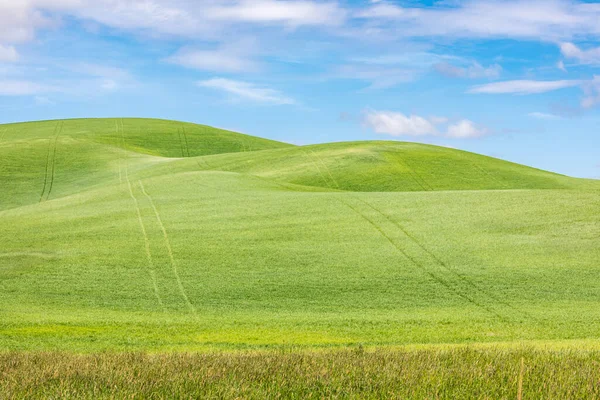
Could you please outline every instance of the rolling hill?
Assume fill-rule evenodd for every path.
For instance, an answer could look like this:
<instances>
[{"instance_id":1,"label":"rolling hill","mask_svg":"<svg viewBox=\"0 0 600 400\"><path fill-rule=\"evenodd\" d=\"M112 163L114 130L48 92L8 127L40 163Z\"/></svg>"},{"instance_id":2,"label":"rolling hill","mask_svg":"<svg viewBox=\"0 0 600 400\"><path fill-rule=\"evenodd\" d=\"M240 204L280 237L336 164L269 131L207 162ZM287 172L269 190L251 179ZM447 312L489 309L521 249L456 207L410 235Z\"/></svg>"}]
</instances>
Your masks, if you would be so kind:
<instances>
[{"instance_id":1,"label":"rolling hill","mask_svg":"<svg viewBox=\"0 0 600 400\"><path fill-rule=\"evenodd\" d=\"M388 345L527 341L560 343L575 339L597 343L599 330L600 188L599 181L576 179L454 149L412 143L377 141L296 146L199 125L161 120L125 119L90 119L0 125L0 348L17 350L58 349L85 351L104 349L174 350L262 347L289 345L312 347L355 344Z\"/></svg>"}]
</instances>

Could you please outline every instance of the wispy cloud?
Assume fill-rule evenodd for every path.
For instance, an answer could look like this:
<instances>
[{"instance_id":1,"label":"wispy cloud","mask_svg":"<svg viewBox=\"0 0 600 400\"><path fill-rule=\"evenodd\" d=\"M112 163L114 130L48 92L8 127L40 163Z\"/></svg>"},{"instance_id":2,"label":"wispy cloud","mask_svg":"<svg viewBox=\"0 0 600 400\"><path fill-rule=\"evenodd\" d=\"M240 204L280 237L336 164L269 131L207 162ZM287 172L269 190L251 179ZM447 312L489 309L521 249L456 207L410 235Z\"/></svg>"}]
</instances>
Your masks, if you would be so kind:
<instances>
[{"instance_id":1,"label":"wispy cloud","mask_svg":"<svg viewBox=\"0 0 600 400\"><path fill-rule=\"evenodd\" d=\"M402 83L414 81L428 71L433 65L451 60L461 60L460 58L442 54L437 54L425 51L417 51L408 49L405 53L399 52L395 54L372 55L349 58L347 64L336 67L332 74L334 78L348 79L364 81L369 83L368 89L384 89L396 86Z\"/></svg>"},{"instance_id":2,"label":"wispy cloud","mask_svg":"<svg viewBox=\"0 0 600 400\"><path fill-rule=\"evenodd\" d=\"M267 24L294 28L304 26L329 26L342 24L346 19L347 11L335 1L295 0L232 0L228 1L214 0L188 1L184 0L41 0L13 1L9 0L0 2L0 42L15 43L31 40L35 37L36 30L54 25L58 25L61 13L77 18L124 30L140 30L152 35L175 35L197 38L208 38L218 36L229 27L236 29L242 24L254 25Z\"/></svg>"},{"instance_id":3,"label":"wispy cloud","mask_svg":"<svg viewBox=\"0 0 600 400\"><path fill-rule=\"evenodd\" d=\"M291 98L286 96L279 91L271 88L251 83L222 78L213 78L213 79L196 82L199 87L208 88L218 90L234 96L236 100L245 100L259 103L277 105L289 105L297 103Z\"/></svg>"},{"instance_id":4,"label":"wispy cloud","mask_svg":"<svg viewBox=\"0 0 600 400\"><path fill-rule=\"evenodd\" d=\"M19 59L19 55L17 51L14 46L4 45L0 44L0 62L15 62Z\"/></svg>"},{"instance_id":5,"label":"wispy cloud","mask_svg":"<svg viewBox=\"0 0 600 400\"><path fill-rule=\"evenodd\" d=\"M20 43L34 38L36 30L59 25L60 18L64 15L124 30L143 31L152 35L178 35L196 39L223 38L233 31L239 31L242 25L253 26L278 26L288 30L300 27L319 27L347 29L361 28L357 32L378 32L380 36L408 38L442 36L446 38L522 38L547 41L567 41L584 36L600 37L600 5L570 0L491 0L441 1L430 7L404 7L390 1L364 2L356 3L331 0L193 0L32 0L22 1L10 0L0 2L0 43Z\"/></svg>"},{"instance_id":6,"label":"wispy cloud","mask_svg":"<svg viewBox=\"0 0 600 400\"><path fill-rule=\"evenodd\" d=\"M368 82L368 89L384 89L396 86L399 84L415 80L419 73L417 70L408 69L397 67L391 67L378 65L356 64L349 64L336 67L332 74L333 78L341 79L358 80Z\"/></svg>"},{"instance_id":7,"label":"wispy cloud","mask_svg":"<svg viewBox=\"0 0 600 400\"><path fill-rule=\"evenodd\" d=\"M584 82L580 80L567 80L547 81L525 80L513 80L511 81L507 81L497 82L475 86L468 90L469 93L487 94L515 94L522 95L543 93L571 87L579 86Z\"/></svg>"},{"instance_id":8,"label":"wispy cloud","mask_svg":"<svg viewBox=\"0 0 600 400\"><path fill-rule=\"evenodd\" d=\"M66 66L66 68L78 73L85 75L118 80L124 80L131 79L131 73L127 70L123 68L106 65L84 62L79 62Z\"/></svg>"},{"instance_id":9,"label":"wispy cloud","mask_svg":"<svg viewBox=\"0 0 600 400\"><path fill-rule=\"evenodd\" d=\"M344 21L346 12L334 2L318 2L307 0L292 0L288 1L268 0L243 0L236 2L231 2L207 8L204 13L209 19L236 22L269 23L279 23L291 26L316 25L338 25Z\"/></svg>"},{"instance_id":10,"label":"wispy cloud","mask_svg":"<svg viewBox=\"0 0 600 400\"><path fill-rule=\"evenodd\" d=\"M582 64L596 65L600 65L600 47L592 48L585 50L583 50L574 44L569 42L565 42L560 44L560 49L563 56L568 59L575 60Z\"/></svg>"},{"instance_id":11,"label":"wispy cloud","mask_svg":"<svg viewBox=\"0 0 600 400\"><path fill-rule=\"evenodd\" d=\"M71 87L78 88L83 88L88 91L91 86L106 92L114 92L129 86L136 85L135 79L129 71L123 68L106 65L84 62L74 62L76 63L62 65L62 68L75 74L80 75L82 79L75 79L70 83L66 82L62 84L66 88L65 91L72 91Z\"/></svg>"},{"instance_id":12,"label":"wispy cloud","mask_svg":"<svg viewBox=\"0 0 600 400\"><path fill-rule=\"evenodd\" d=\"M560 119L560 116L554 114L541 112L532 112L527 114L530 117L538 119L547 120L553 120Z\"/></svg>"},{"instance_id":13,"label":"wispy cloud","mask_svg":"<svg viewBox=\"0 0 600 400\"><path fill-rule=\"evenodd\" d=\"M378 2L366 9L357 10L354 17L379 21L387 28L405 36L420 37L443 36L447 38L488 38L492 37L513 38L523 38L548 41L574 37L580 35L600 35L600 27L597 22L600 15L600 4L582 3L569 0L512 0L500 1L496 0L482 1L469 0L462 2L440 2L440 6L428 7L403 7L387 2Z\"/></svg>"},{"instance_id":14,"label":"wispy cloud","mask_svg":"<svg viewBox=\"0 0 600 400\"><path fill-rule=\"evenodd\" d=\"M499 78L503 69L499 64L495 64L485 67L480 64L475 62L468 66L464 67L451 64L447 62L441 62L433 65L434 69L439 73L444 76L452 78L459 78L478 79L483 78L492 79Z\"/></svg>"},{"instance_id":15,"label":"wispy cloud","mask_svg":"<svg viewBox=\"0 0 600 400\"><path fill-rule=\"evenodd\" d=\"M165 60L170 63L177 64L189 68L218 72L254 72L260 70L260 64L254 59L255 47L254 43L248 40L238 43L228 44L215 49L202 49L184 48Z\"/></svg>"},{"instance_id":16,"label":"wispy cloud","mask_svg":"<svg viewBox=\"0 0 600 400\"><path fill-rule=\"evenodd\" d=\"M26 96L52 92L60 90L56 87L44 84L26 80L0 80L0 96Z\"/></svg>"},{"instance_id":17,"label":"wispy cloud","mask_svg":"<svg viewBox=\"0 0 600 400\"><path fill-rule=\"evenodd\" d=\"M581 105L584 109L588 109L600 104L600 76L595 76L591 81L584 83L583 87L584 95L583 99L581 101Z\"/></svg>"}]
</instances>

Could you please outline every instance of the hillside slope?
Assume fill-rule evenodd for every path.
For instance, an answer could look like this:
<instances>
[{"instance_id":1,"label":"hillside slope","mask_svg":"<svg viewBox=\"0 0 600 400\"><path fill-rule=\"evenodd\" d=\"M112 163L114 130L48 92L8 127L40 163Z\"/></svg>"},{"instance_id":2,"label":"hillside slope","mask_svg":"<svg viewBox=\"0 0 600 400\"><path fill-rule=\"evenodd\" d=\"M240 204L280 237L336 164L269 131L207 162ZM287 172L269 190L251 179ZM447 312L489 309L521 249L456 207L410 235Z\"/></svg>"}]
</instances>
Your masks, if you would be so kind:
<instances>
[{"instance_id":1,"label":"hillside slope","mask_svg":"<svg viewBox=\"0 0 600 400\"><path fill-rule=\"evenodd\" d=\"M413 143L378 141L333 143L287 148L255 153L227 154L196 159L199 169L229 171L256 175L282 182L340 190L368 192L407 191L535 189L559 189L581 187L591 181L576 179L485 156L449 148Z\"/></svg>"},{"instance_id":2,"label":"hillside slope","mask_svg":"<svg viewBox=\"0 0 600 400\"><path fill-rule=\"evenodd\" d=\"M0 195L0 210L48 200L111 184L123 183L126 175L146 177L200 170L225 171L253 175L276 182L323 190L375 192L431 191L448 190L561 189L597 186L597 182L576 179L460 150L422 144L384 141L332 143L307 146L296 146L200 125L172 121L140 119L81 119L0 125L0 183L4 189Z\"/></svg>"},{"instance_id":3,"label":"hillside slope","mask_svg":"<svg viewBox=\"0 0 600 400\"><path fill-rule=\"evenodd\" d=\"M181 123L150 120L71 120L0 126L0 350L57 350L76 351L236 349L281 346L391 345L542 341L554 343L575 339L600 344L600 245L600 193L598 181L574 179L454 149L398 142L338 143L299 147L185 124L185 136Z\"/></svg>"},{"instance_id":4,"label":"hillside slope","mask_svg":"<svg viewBox=\"0 0 600 400\"><path fill-rule=\"evenodd\" d=\"M173 121L146 119L75 119L71 120L47 121L0 125L0 185L3 189L0 193L0 210L43 201L75 193L105 184L123 181L125 172L131 173L141 169L149 168L170 158L281 148L292 146L283 143L200 125Z\"/></svg>"}]
</instances>

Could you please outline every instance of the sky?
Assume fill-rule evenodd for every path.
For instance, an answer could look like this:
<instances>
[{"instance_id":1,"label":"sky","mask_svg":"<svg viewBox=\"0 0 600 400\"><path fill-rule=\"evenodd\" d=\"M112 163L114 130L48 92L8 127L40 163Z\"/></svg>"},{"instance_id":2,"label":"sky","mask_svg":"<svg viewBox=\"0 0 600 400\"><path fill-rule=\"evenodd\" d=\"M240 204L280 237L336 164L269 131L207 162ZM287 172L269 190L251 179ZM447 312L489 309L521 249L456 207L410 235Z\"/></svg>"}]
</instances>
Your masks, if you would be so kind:
<instances>
[{"instance_id":1,"label":"sky","mask_svg":"<svg viewBox=\"0 0 600 400\"><path fill-rule=\"evenodd\" d=\"M0 0L0 123L66 118L99 117L152 117L194 122L301 145L337 141L374 140L412 141L459 148L577 177L600 178L600 2L565 0L446 0L442 1L392 0Z\"/></svg>"}]
</instances>

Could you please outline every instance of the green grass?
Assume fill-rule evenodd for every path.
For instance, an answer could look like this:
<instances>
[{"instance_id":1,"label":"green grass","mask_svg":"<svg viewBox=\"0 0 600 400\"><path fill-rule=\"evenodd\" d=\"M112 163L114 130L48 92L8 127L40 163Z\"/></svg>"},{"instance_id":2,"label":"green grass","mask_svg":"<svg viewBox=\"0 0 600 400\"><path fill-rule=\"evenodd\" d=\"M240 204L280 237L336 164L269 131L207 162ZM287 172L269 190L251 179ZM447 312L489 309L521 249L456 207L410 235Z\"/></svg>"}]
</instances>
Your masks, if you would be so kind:
<instances>
[{"instance_id":1,"label":"green grass","mask_svg":"<svg viewBox=\"0 0 600 400\"><path fill-rule=\"evenodd\" d=\"M584 343L591 348L600 342L599 272L600 266L600 186L597 181L571 178L453 149L398 142L338 143L299 147L202 126L162 120L98 119L0 125L0 349L15 351L176 351L273 348L290 345L305 348L492 343Z\"/></svg>"}]
</instances>

